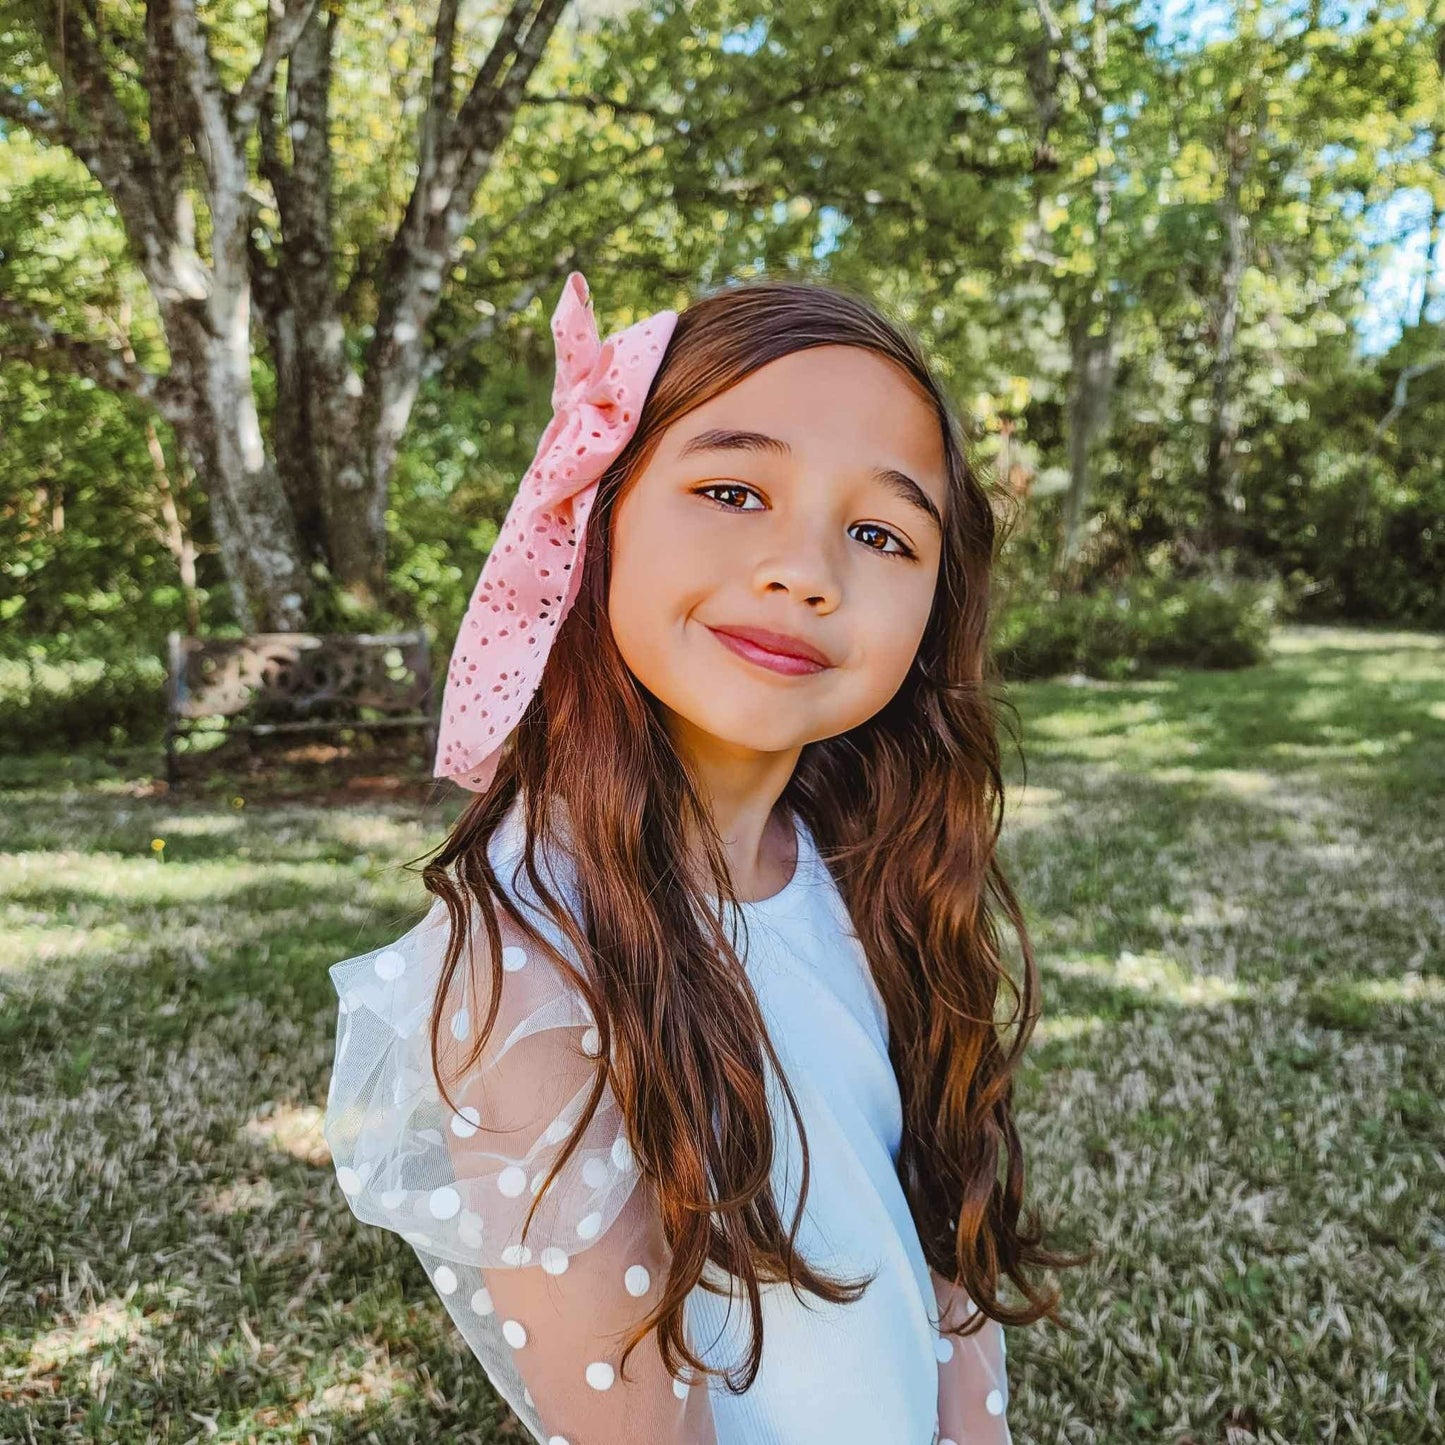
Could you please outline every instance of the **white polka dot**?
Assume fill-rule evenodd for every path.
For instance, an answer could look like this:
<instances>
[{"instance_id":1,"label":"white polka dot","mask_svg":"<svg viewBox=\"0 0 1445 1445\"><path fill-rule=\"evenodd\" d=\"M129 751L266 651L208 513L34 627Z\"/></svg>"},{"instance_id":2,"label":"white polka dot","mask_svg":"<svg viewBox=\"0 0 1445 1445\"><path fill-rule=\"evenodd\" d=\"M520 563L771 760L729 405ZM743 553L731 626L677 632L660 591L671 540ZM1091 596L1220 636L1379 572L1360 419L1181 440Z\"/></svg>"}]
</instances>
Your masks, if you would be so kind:
<instances>
[{"instance_id":1,"label":"white polka dot","mask_svg":"<svg viewBox=\"0 0 1445 1445\"><path fill-rule=\"evenodd\" d=\"M433 1278L437 1289L444 1295L449 1295L456 1290L458 1283L457 1277L453 1270L445 1265L441 1265L436 1268Z\"/></svg>"},{"instance_id":2,"label":"white polka dot","mask_svg":"<svg viewBox=\"0 0 1445 1445\"><path fill-rule=\"evenodd\" d=\"M1004 1405L1003 1396L999 1390L995 1389L989 1392L985 1401L985 1407L989 1414L997 1416L1003 1413Z\"/></svg>"},{"instance_id":3,"label":"white polka dot","mask_svg":"<svg viewBox=\"0 0 1445 1445\"><path fill-rule=\"evenodd\" d=\"M547 1445L570 1445L565 1437L558 1435L550 1436Z\"/></svg>"},{"instance_id":4,"label":"white polka dot","mask_svg":"<svg viewBox=\"0 0 1445 1445\"><path fill-rule=\"evenodd\" d=\"M965 1314L966 1318L971 1318L974 1314L978 1313L978 1307L972 1299L968 1299L966 1302Z\"/></svg>"},{"instance_id":5,"label":"white polka dot","mask_svg":"<svg viewBox=\"0 0 1445 1445\"><path fill-rule=\"evenodd\" d=\"M624 1275L624 1285L630 1295L638 1297L646 1293L650 1286L650 1274L646 1267L640 1264L634 1264L627 1269Z\"/></svg>"},{"instance_id":6,"label":"white polka dot","mask_svg":"<svg viewBox=\"0 0 1445 1445\"><path fill-rule=\"evenodd\" d=\"M385 981L393 981L401 976L406 966L405 955L394 949L387 949L378 954L374 961L374 969L378 977Z\"/></svg>"},{"instance_id":7,"label":"white polka dot","mask_svg":"<svg viewBox=\"0 0 1445 1445\"><path fill-rule=\"evenodd\" d=\"M597 1057L600 1052L600 1034L596 1027L590 1027L583 1034L581 1044L584 1054L590 1057Z\"/></svg>"},{"instance_id":8,"label":"white polka dot","mask_svg":"<svg viewBox=\"0 0 1445 1445\"><path fill-rule=\"evenodd\" d=\"M381 1195L380 1201L383 1207L389 1210L399 1209L406 1200L406 1190L396 1189L387 1191Z\"/></svg>"},{"instance_id":9,"label":"white polka dot","mask_svg":"<svg viewBox=\"0 0 1445 1445\"><path fill-rule=\"evenodd\" d=\"M547 1170L539 1170L531 1179L529 1188L532 1195L538 1194L542 1189L545 1182L546 1174Z\"/></svg>"},{"instance_id":10,"label":"white polka dot","mask_svg":"<svg viewBox=\"0 0 1445 1445\"><path fill-rule=\"evenodd\" d=\"M450 1027L453 1037L459 1041L465 1041L470 1035L470 1017L468 1009L462 1008L452 1018Z\"/></svg>"},{"instance_id":11,"label":"white polka dot","mask_svg":"<svg viewBox=\"0 0 1445 1445\"><path fill-rule=\"evenodd\" d=\"M462 1243L472 1248L480 1247L483 1237L483 1223L482 1216L464 1209L458 1220L458 1235Z\"/></svg>"},{"instance_id":12,"label":"white polka dot","mask_svg":"<svg viewBox=\"0 0 1445 1445\"><path fill-rule=\"evenodd\" d=\"M362 1181L354 1169L346 1166L341 1166L336 1169L337 1181L342 1190L348 1195L358 1193L362 1186Z\"/></svg>"},{"instance_id":13,"label":"white polka dot","mask_svg":"<svg viewBox=\"0 0 1445 1445\"><path fill-rule=\"evenodd\" d=\"M555 1143L560 1142L568 1137L572 1131L573 1125L571 1121L559 1118L550 1123L543 1136L544 1143Z\"/></svg>"},{"instance_id":14,"label":"white polka dot","mask_svg":"<svg viewBox=\"0 0 1445 1445\"><path fill-rule=\"evenodd\" d=\"M505 971L518 971L528 963L528 955L525 949L519 946L511 945L504 947L502 955L502 963Z\"/></svg>"},{"instance_id":15,"label":"white polka dot","mask_svg":"<svg viewBox=\"0 0 1445 1445\"><path fill-rule=\"evenodd\" d=\"M514 1349L521 1348L526 1344L528 1336L524 1326L520 1322L514 1319L507 1319L502 1326L502 1333L508 1344Z\"/></svg>"},{"instance_id":16,"label":"white polka dot","mask_svg":"<svg viewBox=\"0 0 1445 1445\"><path fill-rule=\"evenodd\" d=\"M532 1257L531 1247L521 1244L514 1243L505 1246L502 1252L502 1258L504 1263L510 1266L517 1267L528 1264Z\"/></svg>"},{"instance_id":17,"label":"white polka dot","mask_svg":"<svg viewBox=\"0 0 1445 1445\"><path fill-rule=\"evenodd\" d=\"M403 1237L414 1245L423 1246L429 1246L432 1242L432 1237L424 1231L403 1231Z\"/></svg>"},{"instance_id":18,"label":"white polka dot","mask_svg":"<svg viewBox=\"0 0 1445 1445\"><path fill-rule=\"evenodd\" d=\"M488 1289L482 1286L471 1296L471 1307L474 1313L479 1316L491 1315L494 1305Z\"/></svg>"},{"instance_id":19,"label":"white polka dot","mask_svg":"<svg viewBox=\"0 0 1445 1445\"><path fill-rule=\"evenodd\" d=\"M935 1342L935 1353L939 1362L947 1362L952 1358L954 1351L953 1341L949 1337L939 1336Z\"/></svg>"},{"instance_id":20,"label":"white polka dot","mask_svg":"<svg viewBox=\"0 0 1445 1445\"><path fill-rule=\"evenodd\" d=\"M938 1445L956 1445L956 1442L949 1438L945 1437L938 1442Z\"/></svg>"},{"instance_id":21,"label":"white polka dot","mask_svg":"<svg viewBox=\"0 0 1445 1445\"><path fill-rule=\"evenodd\" d=\"M549 1246L542 1250L540 1258L541 1267L549 1274L558 1275L566 1271L569 1265L569 1257L565 1251L556 1246Z\"/></svg>"},{"instance_id":22,"label":"white polka dot","mask_svg":"<svg viewBox=\"0 0 1445 1445\"><path fill-rule=\"evenodd\" d=\"M535 1407L535 1401L531 1394L529 1389L524 1388L524 1392L523 1397L526 1404L530 1407Z\"/></svg>"},{"instance_id":23,"label":"white polka dot","mask_svg":"<svg viewBox=\"0 0 1445 1445\"><path fill-rule=\"evenodd\" d=\"M524 1169L516 1165L511 1165L501 1171L497 1179L497 1185L499 1190L504 1196L513 1197L519 1196L527 1186L527 1176Z\"/></svg>"},{"instance_id":24,"label":"white polka dot","mask_svg":"<svg viewBox=\"0 0 1445 1445\"><path fill-rule=\"evenodd\" d=\"M602 1223L602 1216L600 1212L591 1212L578 1222L576 1229L577 1234L584 1239L594 1238L600 1231Z\"/></svg>"},{"instance_id":25,"label":"white polka dot","mask_svg":"<svg viewBox=\"0 0 1445 1445\"><path fill-rule=\"evenodd\" d=\"M597 1361L588 1364L585 1371L585 1377L588 1384L593 1388L600 1391L609 1389L614 1381L614 1368L606 1362Z\"/></svg>"},{"instance_id":26,"label":"white polka dot","mask_svg":"<svg viewBox=\"0 0 1445 1445\"><path fill-rule=\"evenodd\" d=\"M689 1392L690 1388L689 1384L681 1380L674 1378L672 1386L673 1392L676 1397L680 1399L685 1399Z\"/></svg>"},{"instance_id":27,"label":"white polka dot","mask_svg":"<svg viewBox=\"0 0 1445 1445\"><path fill-rule=\"evenodd\" d=\"M429 1195L428 1204L430 1212L435 1219L444 1220L454 1217L461 1207L460 1196L456 1190L448 1185L433 1190Z\"/></svg>"},{"instance_id":28,"label":"white polka dot","mask_svg":"<svg viewBox=\"0 0 1445 1445\"><path fill-rule=\"evenodd\" d=\"M619 1172L627 1172L634 1167L634 1157L629 1142L625 1136L619 1135L612 1145L611 1155L614 1166Z\"/></svg>"},{"instance_id":29,"label":"white polka dot","mask_svg":"<svg viewBox=\"0 0 1445 1445\"><path fill-rule=\"evenodd\" d=\"M453 1117L450 1125L451 1131L456 1137L464 1139L472 1137L477 1131L480 1121L480 1112L474 1105L464 1105Z\"/></svg>"},{"instance_id":30,"label":"white polka dot","mask_svg":"<svg viewBox=\"0 0 1445 1445\"><path fill-rule=\"evenodd\" d=\"M591 1157L584 1163L582 1173L584 1181L593 1188L600 1188L608 1182L610 1175L607 1163L604 1159L597 1157Z\"/></svg>"}]
</instances>

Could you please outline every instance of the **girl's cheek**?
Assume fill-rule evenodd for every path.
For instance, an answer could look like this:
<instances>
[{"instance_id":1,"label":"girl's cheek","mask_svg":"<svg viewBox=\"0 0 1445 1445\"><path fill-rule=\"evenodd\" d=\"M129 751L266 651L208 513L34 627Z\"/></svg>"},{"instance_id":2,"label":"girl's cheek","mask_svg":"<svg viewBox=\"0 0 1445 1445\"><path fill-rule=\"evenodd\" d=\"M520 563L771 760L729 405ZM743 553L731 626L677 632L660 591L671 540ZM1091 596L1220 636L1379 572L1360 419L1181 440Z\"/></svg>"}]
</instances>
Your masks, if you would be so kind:
<instances>
[{"instance_id":1,"label":"girl's cheek","mask_svg":"<svg viewBox=\"0 0 1445 1445\"><path fill-rule=\"evenodd\" d=\"M865 596L854 590L862 605L852 610L856 624L866 630L868 652L874 657L887 659L890 667L894 667L900 657L904 658L903 671L909 666L924 632L932 602L932 591L913 585L892 587L878 586L868 589Z\"/></svg>"},{"instance_id":2,"label":"girl's cheek","mask_svg":"<svg viewBox=\"0 0 1445 1445\"><path fill-rule=\"evenodd\" d=\"M728 541L732 535L724 524L733 520L717 510L704 499L685 495L677 498L669 510L667 529L672 536L683 543L700 547L720 545Z\"/></svg>"}]
</instances>

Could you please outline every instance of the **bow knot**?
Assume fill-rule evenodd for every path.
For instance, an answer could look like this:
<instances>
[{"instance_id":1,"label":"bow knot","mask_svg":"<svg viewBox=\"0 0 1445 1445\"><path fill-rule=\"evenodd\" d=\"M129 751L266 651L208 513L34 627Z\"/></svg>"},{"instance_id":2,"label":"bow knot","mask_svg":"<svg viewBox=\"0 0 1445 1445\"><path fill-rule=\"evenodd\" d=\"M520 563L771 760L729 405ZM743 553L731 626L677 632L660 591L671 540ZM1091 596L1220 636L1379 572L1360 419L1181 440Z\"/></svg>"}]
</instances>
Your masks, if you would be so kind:
<instances>
[{"instance_id":1,"label":"bow knot","mask_svg":"<svg viewBox=\"0 0 1445 1445\"><path fill-rule=\"evenodd\" d=\"M556 342L556 372L552 396L553 417L539 445L533 473L547 502L563 502L599 476L620 452L634 428L640 399L634 398L628 422L619 421L627 399L623 369L613 365L616 354L616 338L601 341L580 274L564 288L552 325Z\"/></svg>"}]
</instances>

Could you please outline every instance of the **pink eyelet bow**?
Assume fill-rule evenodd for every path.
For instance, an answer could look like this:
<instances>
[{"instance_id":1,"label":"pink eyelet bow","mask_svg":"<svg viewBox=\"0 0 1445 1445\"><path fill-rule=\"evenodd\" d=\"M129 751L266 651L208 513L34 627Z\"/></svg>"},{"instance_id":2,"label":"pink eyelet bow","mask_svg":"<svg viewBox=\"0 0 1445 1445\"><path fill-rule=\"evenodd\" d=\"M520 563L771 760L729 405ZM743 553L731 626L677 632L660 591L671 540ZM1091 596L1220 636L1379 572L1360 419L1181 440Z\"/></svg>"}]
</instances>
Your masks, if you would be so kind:
<instances>
[{"instance_id":1,"label":"pink eyelet bow","mask_svg":"<svg viewBox=\"0 0 1445 1445\"><path fill-rule=\"evenodd\" d=\"M600 478L630 440L678 319L676 311L661 310L600 342L585 277L577 270L569 273L551 321L556 347L553 413L474 589L448 665L433 776L450 778L471 791L484 792L494 776L503 745L538 688L553 639L580 589L587 522Z\"/></svg>"}]
</instances>

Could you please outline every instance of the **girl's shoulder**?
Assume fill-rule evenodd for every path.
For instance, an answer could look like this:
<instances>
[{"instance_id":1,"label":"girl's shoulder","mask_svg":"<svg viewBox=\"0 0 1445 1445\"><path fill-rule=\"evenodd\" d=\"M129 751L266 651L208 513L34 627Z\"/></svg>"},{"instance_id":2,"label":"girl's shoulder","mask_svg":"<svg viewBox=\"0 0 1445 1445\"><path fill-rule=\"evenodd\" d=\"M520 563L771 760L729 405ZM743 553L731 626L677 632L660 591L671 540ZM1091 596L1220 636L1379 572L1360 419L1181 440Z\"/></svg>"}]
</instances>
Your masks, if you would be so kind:
<instances>
[{"instance_id":1,"label":"girl's shoulder","mask_svg":"<svg viewBox=\"0 0 1445 1445\"><path fill-rule=\"evenodd\" d=\"M560 957L552 957L497 908L500 950L494 954L474 900L465 946L446 973L452 931L449 910L439 898L417 924L392 941L331 966L329 973L339 999L335 1055L324 1128L342 1188L359 1219L401 1232L413 1245L436 1247L438 1258L496 1267L525 1262L520 1223L591 1100L598 1108L540 1206L538 1237L545 1243L566 1237L580 1248L612 1223L634 1187L619 1112L607 1082L594 1018L568 969L565 934L542 908L522 865L515 827L494 835L489 853L499 882L527 912L528 921ZM456 1234L456 1208L466 1229Z\"/></svg>"},{"instance_id":2,"label":"girl's shoulder","mask_svg":"<svg viewBox=\"0 0 1445 1445\"><path fill-rule=\"evenodd\" d=\"M444 999L438 997L452 935L451 914L443 898L434 897L422 918L395 938L331 965L328 970L343 1019L359 1009L399 1039L409 1039L419 1032L439 1007L459 1029L458 1011L472 1018L479 1002L485 1010L489 983L499 973L503 982L500 1026L521 1024L538 1011L549 1009L554 1017L573 1010L558 1008L559 999L576 992L564 969L518 927L499 903L493 908L502 947L493 958L478 900L464 894L467 922L466 941ZM554 953L570 960L573 955L566 934L526 867L525 818L519 800L504 818L488 843L488 858L499 889ZM535 861L541 881L560 907L576 909L575 874L563 849L536 850Z\"/></svg>"},{"instance_id":3,"label":"girl's shoulder","mask_svg":"<svg viewBox=\"0 0 1445 1445\"><path fill-rule=\"evenodd\" d=\"M492 835L488 848L489 861L500 885L514 902L534 914L550 919L550 912L534 885L526 865L528 834L524 801L519 794ZM534 860L542 881L563 906L574 911L579 907L576 870L569 851L569 834L565 812L558 806L550 831L538 837L533 846Z\"/></svg>"}]
</instances>

